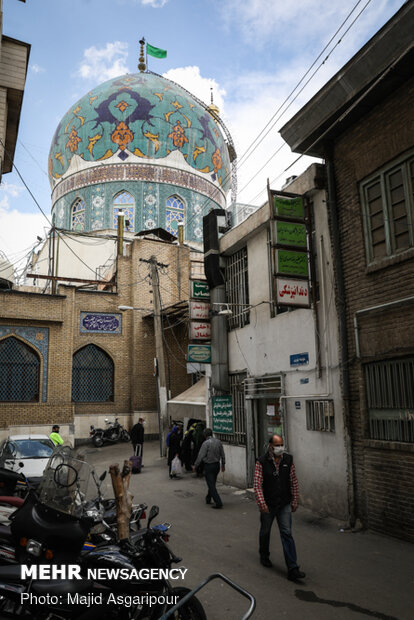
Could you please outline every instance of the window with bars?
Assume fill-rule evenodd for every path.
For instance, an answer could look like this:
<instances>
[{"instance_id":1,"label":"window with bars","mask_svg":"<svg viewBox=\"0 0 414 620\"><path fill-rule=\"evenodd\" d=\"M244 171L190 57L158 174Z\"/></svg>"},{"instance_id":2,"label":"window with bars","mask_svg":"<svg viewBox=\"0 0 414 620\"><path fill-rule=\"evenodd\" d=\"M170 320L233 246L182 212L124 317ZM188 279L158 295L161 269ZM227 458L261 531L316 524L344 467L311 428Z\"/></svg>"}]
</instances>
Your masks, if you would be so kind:
<instances>
[{"instance_id":1,"label":"window with bars","mask_svg":"<svg viewBox=\"0 0 414 620\"><path fill-rule=\"evenodd\" d=\"M116 229L118 228L118 214L120 213L124 215L124 225L126 229L134 230L135 202L134 197L130 193L126 191L122 191L116 195L113 201L113 228Z\"/></svg>"},{"instance_id":2,"label":"window with bars","mask_svg":"<svg viewBox=\"0 0 414 620\"><path fill-rule=\"evenodd\" d=\"M369 423L369 430L370 438L389 441L414 442L414 357L411 357L365 364L364 370Z\"/></svg>"},{"instance_id":3,"label":"window with bars","mask_svg":"<svg viewBox=\"0 0 414 620\"><path fill-rule=\"evenodd\" d=\"M71 210L71 230L79 231L83 231L85 228L85 213L86 205L85 201L81 198L77 198L73 204Z\"/></svg>"},{"instance_id":4,"label":"window with bars","mask_svg":"<svg viewBox=\"0 0 414 620\"><path fill-rule=\"evenodd\" d=\"M184 204L181 198L177 194L169 197L166 201L166 227L167 231L176 236L178 236L178 224L184 222Z\"/></svg>"},{"instance_id":5,"label":"window with bars","mask_svg":"<svg viewBox=\"0 0 414 620\"><path fill-rule=\"evenodd\" d=\"M219 433L215 433L216 436L224 443L235 445L246 445L246 416L245 409L244 386L244 381L246 377L246 373L229 374L230 389L232 395L233 411L233 434Z\"/></svg>"},{"instance_id":6,"label":"window with bars","mask_svg":"<svg viewBox=\"0 0 414 620\"><path fill-rule=\"evenodd\" d=\"M234 329L241 328L250 323L249 300L248 269L248 258L247 249L246 247L226 258L225 270L226 288L227 301L233 314L229 317L228 324L230 330Z\"/></svg>"},{"instance_id":7,"label":"window with bars","mask_svg":"<svg viewBox=\"0 0 414 620\"><path fill-rule=\"evenodd\" d=\"M40 360L39 356L32 348L13 336L10 336L0 341L0 401L5 402L37 402L39 399L40 377Z\"/></svg>"},{"instance_id":8,"label":"window with bars","mask_svg":"<svg viewBox=\"0 0 414 620\"><path fill-rule=\"evenodd\" d=\"M306 418L307 430L329 432L335 432L334 405L332 400L306 400Z\"/></svg>"},{"instance_id":9,"label":"window with bars","mask_svg":"<svg viewBox=\"0 0 414 620\"><path fill-rule=\"evenodd\" d=\"M114 365L112 360L107 353L95 345L89 344L76 352L73 357L72 378L72 401L77 402L109 402L114 400Z\"/></svg>"},{"instance_id":10,"label":"window with bars","mask_svg":"<svg viewBox=\"0 0 414 620\"><path fill-rule=\"evenodd\" d=\"M414 157L412 153L410 155L386 167L362 183L360 188L364 219L367 256L368 263L372 263L381 259L401 253L414 246Z\"/></svg>"}]
</instances>

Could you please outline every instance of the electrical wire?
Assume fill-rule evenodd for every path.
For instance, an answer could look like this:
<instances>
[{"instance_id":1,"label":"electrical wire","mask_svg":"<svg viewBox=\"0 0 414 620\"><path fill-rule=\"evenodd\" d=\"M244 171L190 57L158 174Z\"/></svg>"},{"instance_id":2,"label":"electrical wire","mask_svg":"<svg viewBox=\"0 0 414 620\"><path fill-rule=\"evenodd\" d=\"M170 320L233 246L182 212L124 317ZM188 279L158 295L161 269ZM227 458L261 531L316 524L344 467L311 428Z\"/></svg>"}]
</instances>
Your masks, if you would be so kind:
<instances>
[{"instance_id":1,"label":"electrical wire","mask_svg":"<svg viewBox=\"0 0 414 620\"><path fill-rule=\"evenodd\" d=\"M54 227L40 205L24 179L10 154L6 148L1 138L0 139L0 143L5 153L8 157L12 165L19 177L21 181L36 205L49 224L52 229ZM93 269L84 261L76 253L66 242L63 238L62 242L67 246L71 253L95 275L95 270Z\"/></svg>"},{"instance_id":2,"label":"electrical wire","mask_svg":"<svg viewBox=\"0 0 414 620\"><path fill-rule=\"evenodd\" d=\"M354 24L370 3L372 0L368 0L362 9L351 23L321 64L317 68L294 98L279 117L275 118L289 100L306 77L319 59L338 34L362 1L358 0L350 12L312 64L276 111L267 124L249 146L239 160L238 165L239 170L273 128L276 123L300 94L316 73L325 63L336 48ZM24 186L47 221L51 225L50 221L42 209L20 173L6 149L4 143L0 140L2 145ZM256 177L286 144L284 142L266 162L250 179L243 187L240 191L244 190ZM67 243L61 236L63 242L77 259L96 275L96 273ZM272 183L279 178L302 157L304 153L288 166ZM34 161L40 166L36 160L21 141L19 141L22 146ZM191 218L185 223L189 225L197 214L193 214ZM202 206L207 205L212 200L209 197ZM227 175L226 182L230 175Z\"/></svg>"},{"instance_id":3,"label":"electrical wire","mask_svg":"<svg viewBox=\"0 0 414 620\"><path fill-rule=\"evenodd\" d=\"M331 38L296 85L285 99L262 130L249 146L239 160L238 165L239 169L253 153L266 136L273 128L276 123L292 104L303 89L302 88L286 109L281 114L278 118L275 118L289 100L323 54L338 34L354 12L363 0L359 0L357 2ZM332 50L318 68L312 75L310 79L312 79L316 73L326 61L333 50ZM271 126L261 139L261 136L271 123ZM357 17L363 12L371 0L369 0L361 12ZM250 153L249 151L257 141L259 141ZM341 38L333 49L340 43L344 35ZM308 80L304 86L308 84L310 80Z\"/></svg>"},{"instance_id":4,"label":"electrical wire","mask_svg":"<svg viewBox=\"0 0 414 620\"><path fill-rule=\"evenodd\" d=\"M295 87L288 96L283 103L277 110L263 130L259 134L258 138L254 140L239 160L238 165L238 171L243 163L242 160L246 161L257 147L269 133L273 128L276 123L292 104L321 68L327 61L331 55L371 2L371 0L368 0L361 10L342 35L320 65L316 69L300 90L282 113L276 119L274 118L291 97L329 46L357 8L361 4L362 0L358 0L350 12L337 30ZM260 169L255 173L251 177L239 192L240 193L246 188L286 144L280 146ZM261 139L256 145L251 153L247 156L248 151L273 120L275 119L272 125ZM297 159L285 170L278 176L276 180L280 178L287 170L303 156L303 155ZM208 199L203 203L202 208L206 206L211 199ZM260 193L256 195L254 199L262 194L267 189L263 189ZM187 222L187 226L194 218L194 214ZM230 175L226 175L225 182L229 179Z\"/></svg>"},{"instance_id":5,"label":"electrical wire","mask_svg":"<svg viewBox=\"0 0 414 620\"><path fill-rule=\"evenodd\" d=\"M29 156L36 164L44 175L48 178L48 174L47 172L42 166L31 153L21 140L22 139L18 139L18 142L27 153Z\"/></svg>"}]
</instances>

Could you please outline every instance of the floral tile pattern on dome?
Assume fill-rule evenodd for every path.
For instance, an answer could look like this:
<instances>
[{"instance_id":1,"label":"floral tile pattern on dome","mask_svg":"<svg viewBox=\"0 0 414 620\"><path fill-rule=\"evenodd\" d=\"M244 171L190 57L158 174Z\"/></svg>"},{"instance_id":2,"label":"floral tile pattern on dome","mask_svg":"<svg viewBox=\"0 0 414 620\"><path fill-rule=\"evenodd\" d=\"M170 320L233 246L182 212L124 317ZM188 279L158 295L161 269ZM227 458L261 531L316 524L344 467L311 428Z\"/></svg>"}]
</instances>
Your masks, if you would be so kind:
<instances>
[{"instance_id":1,"label":"floral tile pattern on dome","mask_svg":"<svg viewBox=\"0 0 414 620\"><path fill-rule=\"evenodd\" d=\"M120 77L98 86L69 109L56 130L49 155L49 171L51 179L57 180L65 174L75 154L86 162L100 162L118 153L122 163L130 153L144 159L162 159L175 149L181 152L188 166L200 172L214 174L223 190L230 187L230 162L225 140L212 116L183 89L160 76L148 72Z\"/></svg>"}]
</instances>

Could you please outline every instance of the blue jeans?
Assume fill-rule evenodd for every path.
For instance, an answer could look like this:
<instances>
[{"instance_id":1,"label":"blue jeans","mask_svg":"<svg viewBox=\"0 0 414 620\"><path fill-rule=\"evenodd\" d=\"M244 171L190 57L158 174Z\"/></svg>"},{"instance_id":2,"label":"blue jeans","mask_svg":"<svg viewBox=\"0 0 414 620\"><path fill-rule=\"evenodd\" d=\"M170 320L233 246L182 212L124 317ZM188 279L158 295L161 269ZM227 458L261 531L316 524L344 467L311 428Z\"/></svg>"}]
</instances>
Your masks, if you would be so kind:
<instances>
[{"instance_id":1,"label":"blue jeans","mask_svg":"<svg viewBox=\"0 0 414 620\"><path fill-rule=\"evenodd\" d=\"M269 558L270 533L273 521L276 518L279 529L286 565L289 571L297 566L297 559L295 543L291 533L292 517L291 506L288 504L278 509L272 510L268 513L260 513L260 518L261 524L259 536L259 553L262 558Z\"/></svg>"},{"instance_id":2,"label":"blue jeans","mask_svg":"<svg viewBox=\"0 0 414 620\"><path fill-rule=\"evenodd\" d=\"M211 497L217 506L221 506L222 502L216 488L216 482L218 474L220 470L220 462L214 463L204 463L204 473L206 481L208 488L208 492L206 497L206 501L211 501Z\"/></svg>"}]
</instances>

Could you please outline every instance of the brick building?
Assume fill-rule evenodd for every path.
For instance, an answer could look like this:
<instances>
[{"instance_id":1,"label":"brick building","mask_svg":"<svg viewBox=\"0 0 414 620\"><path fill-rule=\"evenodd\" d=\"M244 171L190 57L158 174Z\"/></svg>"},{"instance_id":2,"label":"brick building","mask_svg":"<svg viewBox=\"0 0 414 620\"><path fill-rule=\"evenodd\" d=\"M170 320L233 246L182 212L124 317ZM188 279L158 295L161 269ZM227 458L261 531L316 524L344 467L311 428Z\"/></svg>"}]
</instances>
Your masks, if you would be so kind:
<instances>
[{"instance_id":1,"label":"brick building","mask_svg":"<svg viewBox=\"0 0 414 620\"><path fill-rule=\"evenodd\" d=\"M414 253L414 132L413 128L414 56L412 37L414 26L414 2L407 2L395 15L282 129L281 134L295 152L310 154L325 158L328 178L328 206L334 255L341 355L342 390L346 407L346 426L352 442L353 519L360 518L367 527L409 540L414 540Z\"/></svg>"},{"instance_id":2,"label":"brick building","mask_svg":"<svg viewBox=\"0 0 414 620\"><path fill-rule=\"evenodd\" d=\"M166 309L187 300L190 271L190 248L154 238L147 234L128 245L127 255L118 257L116 284L111 290L90 289L60 283L57 294L43 294L27 287L0 291L0 435L5 436L11 432L46 432L52 423L60 423L64 439L82 439L89 436L89 425L102 426L106 417L118 416L127 428L141 415L148 420L147 433L158 433L156 389L153 360L155 355L153 309L153 289L149 275L151 257L164 266L158 272L162 312L165 317L165 338L167 387L173 397L190 386L183 353L187 339L187 322L183 317L169 325ZM117 308L123 304L142 309L123 312ZM167 363L175 358L183 363Z\"/></svg>"}]
</instances>

